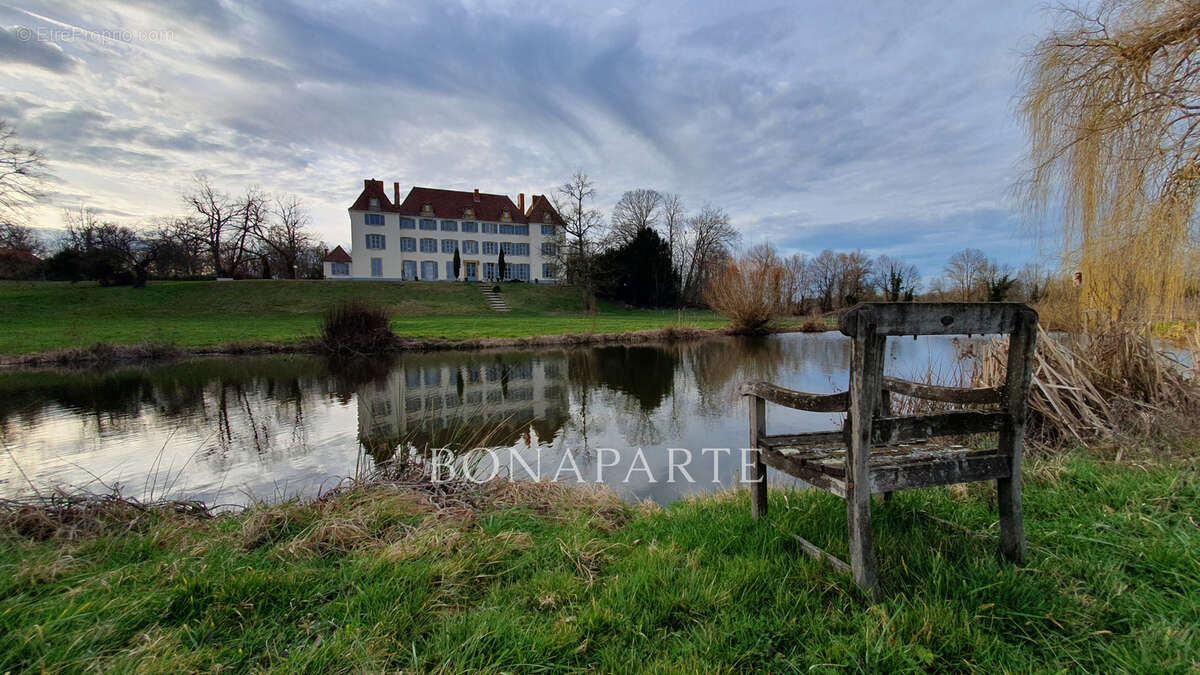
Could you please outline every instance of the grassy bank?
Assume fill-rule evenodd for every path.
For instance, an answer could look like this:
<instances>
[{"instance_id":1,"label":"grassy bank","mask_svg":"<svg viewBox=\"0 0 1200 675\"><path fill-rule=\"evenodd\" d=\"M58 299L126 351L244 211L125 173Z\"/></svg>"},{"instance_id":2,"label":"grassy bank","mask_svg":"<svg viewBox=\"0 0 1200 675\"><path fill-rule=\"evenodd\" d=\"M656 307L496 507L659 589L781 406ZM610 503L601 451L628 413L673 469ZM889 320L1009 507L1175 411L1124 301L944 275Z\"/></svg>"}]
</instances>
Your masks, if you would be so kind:
<instances>
[{"instance_id":1,"label":"grassy bank","mask_svg":"<svg viewBox=\"0 0 1200 675\"><path fill-rule=\"evenodd\" d=\"M488 309L476 284L396 282L240 281L234 282L152 282L146 289L104 288L92 283L0 282L0 307L5 318L0 324L0 354L21 354L90 346L97 343L120 345L152 343L199 349L232 343L293 344L316 334L319 315L332 305L352 298L388 308L393 314L393 328L399 336L432 339L517 338L533 336L654 330L675 326L718 329L727 322L711 312L628 310L602 301L595 313L584 312L581 294L572 287L524 284L504 284L502 295L512 311L502 315Z\"/></svg>"},{"instance_id":2,"label":"grassy bank","mask_svg":"<svg viewBox=\"0 0 1200 675\"><path fill-rule=\"evenodd\" d=\"M845 558L843 502L825 494L776 492L768 521L750 522L745 493L726 493L662 508L624 505L608 494L549 485L504 484L440 495L381 487L353 490L318 503L281 505L208 521L166 512L120 514L101 532L39 541L7 531L0 538L0 670L185 670L246 669L327 671L742 670L765 667L777 672L832 670L1190 671L1200 666L1200 537L1195 511L1200 495L1194 460L1113 462L1079 454L1027 463L1025 509L1032 556L1027 566L1015 567L997 560L994 519L986 489L909 491L875 510L875 531L887 601L869 608L849 578L803 556L785 533L797 532ZM986 534L967 537L914 515L919 509Z\"/></svg>"}]
</instances>

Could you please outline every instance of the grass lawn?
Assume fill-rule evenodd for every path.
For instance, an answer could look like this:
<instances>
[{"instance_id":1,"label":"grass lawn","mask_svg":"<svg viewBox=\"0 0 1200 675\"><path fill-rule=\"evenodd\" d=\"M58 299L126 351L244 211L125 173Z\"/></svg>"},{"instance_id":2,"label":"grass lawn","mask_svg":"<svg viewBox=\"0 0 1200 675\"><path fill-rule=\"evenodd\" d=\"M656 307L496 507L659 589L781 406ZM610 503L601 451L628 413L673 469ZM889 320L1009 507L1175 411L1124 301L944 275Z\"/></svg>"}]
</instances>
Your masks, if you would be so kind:
<instances>
[{"instance_id":1,"label":"grass lawn","mask_svg":"<svg viewBox=\"0 0 1200 675\"><path fill-rule=\"evenodd\" d=\"M752 523L746 493L725 493L660 507L623 505L607 494L549 485L501 484L481 490L474 509L452 504L437 509L410 493L379 488L353 491L321 504L284 504L203 523L156 512L128 531L118 528L82 539L33 541L0 528L0 671L206 671L222 669L279 671L720 671L982 671L1193 672L1200 666L1200 534L1195 519L1200 490L1193 459L1117 464L1079 453L1058 460L1027 462L1025 508L1032 559L1022 567L999 561L990 491L981 487L964 494L941 489L902 493L890 504L874 508L876 541L886 601L870 608L849 577L802 555L787 533L796 532L845 558L844 502L823 493L773 492L768 519ZM965 536L913 515L919 509L985 534Z\"/></svg>"},{"instance_id":2,"label":"grass lawn","mask_svg":"<svg viewBox=\"0 0 1200 675\"><path fill-rule=\"evenodd\" d=\"M31 353L59 348L86 347L99 342L114 344L158 343L189 347L205 347L237 342L291 343L316 334L320 313L337 302L355 298L387 307L394 313L393 327L399 335L435 338L520 337L596 332L601 333L657 329L675 325L715 328L725 325L725 320L710 312L631 311L603 302L595 314L583 313L581 295L574 287L504 283L502 296L513 311L502 315L489 310L476 284L404 282L248 281L228 282L151 282L146 289L102 288L93 283L0 282L0 354Z\"/></svg>"}]
</instances>

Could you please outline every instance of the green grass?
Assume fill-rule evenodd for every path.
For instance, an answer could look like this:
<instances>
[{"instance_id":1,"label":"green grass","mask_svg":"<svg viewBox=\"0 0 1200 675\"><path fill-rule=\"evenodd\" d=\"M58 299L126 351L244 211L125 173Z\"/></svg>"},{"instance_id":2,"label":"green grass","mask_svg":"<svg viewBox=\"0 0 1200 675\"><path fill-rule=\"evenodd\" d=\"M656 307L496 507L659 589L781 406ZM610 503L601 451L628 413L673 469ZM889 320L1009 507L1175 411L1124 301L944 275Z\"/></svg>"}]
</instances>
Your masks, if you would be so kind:
<instances>
[{"instance_id":1,"label":"green grass","mask_svg":"<svg viewBox=\"0 0 1200 675\"><path fill-rule=\"evenodd\" d=\"M503 284L501 295L513 311L502 316L488 309L476 284L395 282L239 281L235 282L152 282L144 289L50 282L0 282L0 354L19 354L93 345L98 342L113 344L162 343L185 347L205 347L248 342L293 343L316 334L319 315L332 304L353 298L388 307L394 313L393 327L399 335L427 338L523 337L595 332L618 332L658 329L679 324L714 329L727 323L711 312L628 311L603 301L595 314L584 313L581 293L573 287L524 284Z\"/></svg>"},{"instance_id":2,"label":"green grass","mask_svg":"<svg viewBox=\"0 0 1200 675\"><path fill-rule=\"evenodd\" d=\"M511 489L472 514L453 509L436 513L409 496L386 490L353 493L325 506L282 505L200 525L162 514L131 531L71 542L0 538L0 671L180 671L229 669L280 671L726 671L981 671L1194 672L1200 663L1200 529L1195 522L1200 490L1193 460L1123 466L1077 453L1061 460L1027 463L1025 507L1032 559L1020 567L997 558L995 517L983 488L955 497L946 489L901 493L891 504L874 507L877 550L887 600L871 608L848 577L803 556L786 533L796 532L841 556L846 556L843 502L823 493L773 492L768 519L752 523L745 492L688 500L667 508L625 507L596 494L526 486ZM967 537L913 515L919 509L985 534Z\"/></svg>"}]
</instances>

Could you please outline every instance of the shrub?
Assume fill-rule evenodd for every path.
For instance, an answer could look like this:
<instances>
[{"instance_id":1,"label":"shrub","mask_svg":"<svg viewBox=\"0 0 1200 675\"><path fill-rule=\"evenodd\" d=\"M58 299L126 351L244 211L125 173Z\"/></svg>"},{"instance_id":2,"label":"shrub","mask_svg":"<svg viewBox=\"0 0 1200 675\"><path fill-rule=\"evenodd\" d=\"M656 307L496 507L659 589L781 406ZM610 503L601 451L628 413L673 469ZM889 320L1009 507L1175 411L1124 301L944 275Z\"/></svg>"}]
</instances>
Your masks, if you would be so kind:
<instances>
[{"instance_id":1,"label":"shrub","mask_svg":"<svg viewBox=\"0 0 1200 675\"><path fill-rule=\"evenodd\" d=\"M787 304L784 297L784 271L782 267L768 259L744 257L727 263L713 276L706 290L706 300L713 309L731 320L732 328L735 332L748 333L765 332L776 317L782 314Z\"/></svg>"},{"instance_id":2,"label":"shrub","mask_svg":"<svg viewBox=\"0 0 1200 675\"><path fill-rule=\"evenodd\" d=\"M396 337L390 328L390 317L386 310L368 305L359 301L349 301L333 307L325 312L321 325L320 345L327 353L338 355L362 354L386 351L395 345Z\"/></svg>"},{"instance_id":3,"label":"shrub","mask_svg":"<svg viewBox=\"0 0 1200 675\"><path fill-rule=\"evenodd\" d=\"M495 293L500 293L501 291L501 286L497 284L492 287L492 291Z\"/></svg>"}]
</instances>

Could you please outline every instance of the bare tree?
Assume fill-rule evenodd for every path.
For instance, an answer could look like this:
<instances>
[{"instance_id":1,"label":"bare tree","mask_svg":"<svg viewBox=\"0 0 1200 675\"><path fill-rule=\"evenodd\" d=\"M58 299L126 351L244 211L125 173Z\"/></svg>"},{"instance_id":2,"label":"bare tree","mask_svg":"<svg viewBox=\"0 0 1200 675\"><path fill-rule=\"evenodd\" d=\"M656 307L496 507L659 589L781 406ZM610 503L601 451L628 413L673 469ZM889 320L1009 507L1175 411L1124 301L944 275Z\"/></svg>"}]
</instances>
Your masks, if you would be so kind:
<instances>
[{"instance_id":1,"label":"bare tree","mask_svg":"<svg viewBox=\"0 0 1200 675\"><path fill-rule=\"evenodd\" d=\"M260 241L271 253L288 278L297 279L300 260L306 250L312 247L313 239L307 228L312 219L300 198L292 194L276 196L271 209L271 222L265 229L257 232Z\"/></svg>"},{"instance_id":2,"label":"bare tree","mask_svg":"<svg viewBox=\"0 0 1200 675\"><path fill-rule=\"evenodd\" d=\"M9 249L37 255L44 253L45 246L34 230L27 226L10 222L0 222L0 249Z\"/></svg>"},{"instance_id":3,"label":"bare tree","mask_svg":"<svg viewBox=\"0 0 1200 675\"><path fill-rule=\"evenodd\" d=\"M860 250L837 254L838 276L838 291L837 300L848 305L862 300L869 290L871 274L871 259L866 253Z\"/></svg>"},{"instance_id":4,"label":"bare tree","mask_svg":"<svg viewBox=\"0 0 1200 675\"><path fill-rule=\"evenodd\" d=\"M946 276L956 289L962 302L970 301L980 288L988 262L986 255L980 249L968 248L951 255L945 268Z\"/></svg>"},{"instance_id":5,"label":"bare tree","mask_svg":"<svg viewBox=\"0 0 1200 675\"><path fill-rule=\"evenodd\" d=\"M15 217L42 195L42 189L46 176L46 165L44 156L40 149L22 145L17 142L14 127L6 120L0 119L0 210L10 218Z\"/></svg>"},{"instance_id":6,"label":"bare tree","mask_svg":"<svg viewBox=\"0 0 1200 675\"><path fill-rule=\"evenodd\" d=\"M686 211L679 195L672 193L667 193L662 195L661 213L664 232L671 254L674 271L682 277L681 260L681 248L684 240L687 223Z\"/></svg>"},{"instance_id":7,"label":"bare tree","mask_svg":"<svg viewBox=\"0 0 1200 675\"><path fill-rule=\"evenodd\" d=\"M204 226L203 235L214 272L217 277L232 277L232 270L225 265L224 250L225 241L236 224L238 215L238 206L230 196L216 188L204 174L196 174L192 191L184 194L184 200L195 210Z\"/></svg>"},{"instance_id":8,"label":"bare tree","mask_svg":"<svg viewBox=\"0 0 1200 675\"><path fill-rule=\"evenodd\" d=\"M790 256L783 262L785 297L793 314L803 313L812 289L812 268L809 257L804 254L797 253Z\"/></svg>"},{"instance_id":9,"label":"bare tree","mask_svg":"<svg viewBox=\"0 0 1200 675\"><path fill-rule=\"evenodd\" d=\"M654 228L658 221L662 204L662 195L655 190L642 188L624 192L614 207L611 217L611 234L617 246L631 242L642 228Z\"/></svg>"},{"instance_id":10,"label":"bare tree","mask_svg":"<svg viewBox=\"0 0 1200 675\"><path fill-rule=\"evenodd\" d=\"M814 292L819 298L822 311L828 312L834 310L834 301L840 274L840 267L835 253L830 249L824 249L810 264L810 272Z\"/></svg>"},{"instance_id":11,"label":"bare tree","mask_svg":"<svg viewBox=\"0 0 1200 675\"><path fill-rule=\"evenodd\" d=\"M565 246L560 249L560 255L566 271L568 281L583 285L587 291L591 289L589 262L595 239L599 236L603 221L602 212L588 205L595 197L594 186L590 178L580 169L575 172L570 179L558 188L557 194L551 196L553 205L562 218L567 241Z\"/></svg>"},{"instance_id":12,"label":"bare tree","mask_svg":"<svg viewBox=\"0 0 1200 675\"><path fill-rule=\"evenodd\" d=\"M1081 303L1094 317L1114 320L1172 315L1185 291L1186 262L1196 243L1190 239L1200 201L1200 5L1194 0L1107 0L1084 9L1064 10L1059 27L1036 47L1027 64L1027 87L1020 105L1030 134L1032 172L1024 193L1033 215L1041 217L1047 206L1061 204L1064 263L1082 274Z\"/></svg>"},{"instance_id":13,"label":"bare tree","mask_svg":"<svg viewBox=\"0 0 1200 675\"><path fill-rule=\"evenodd\" d=\"M684 298L695 301L701 299L703 288L709 276L730 257L731 250L737 243L741 235L730 223L728 213L720 208L706 204L697 214L688 220L688 244L686 254L686 273L684 277Z\"/></svg>"},{"instance_id":14,"label":"bare tree","mask_svg":"<svg viewBox=\"0 0 1200 675\"><path fill-rule=\"evenodd\" d=\"M258 186L249 186L236 203L237 224L230 241L230 245L226 247L229 254L228 268L235 273L241 271L245 273L245 268L252 258L257 258L262 265L261 276L270 278L269 257L256 247L262 240L262 234L270 212L269 198Z\"/></svg>"},{"instance_id":15,"label":"bare tree","mask_svg":"<svg viewBox=\"0 0 1200 675\"><path fill-rule=\"evenodd\" d=\"M881 254L874 262L874 282L888 301L912 300L921 277L915 265L908 263L901 259Z\"/></svg>"}]
</instances>

